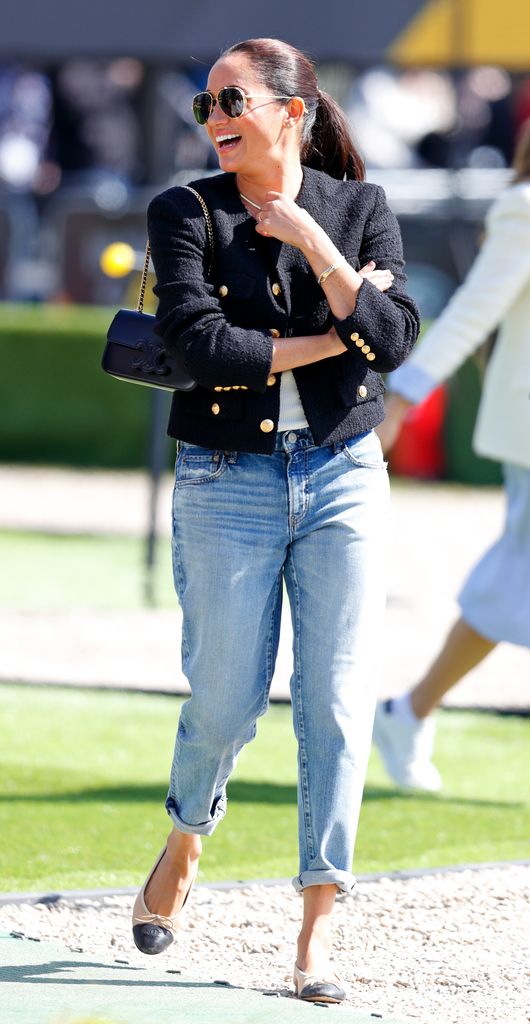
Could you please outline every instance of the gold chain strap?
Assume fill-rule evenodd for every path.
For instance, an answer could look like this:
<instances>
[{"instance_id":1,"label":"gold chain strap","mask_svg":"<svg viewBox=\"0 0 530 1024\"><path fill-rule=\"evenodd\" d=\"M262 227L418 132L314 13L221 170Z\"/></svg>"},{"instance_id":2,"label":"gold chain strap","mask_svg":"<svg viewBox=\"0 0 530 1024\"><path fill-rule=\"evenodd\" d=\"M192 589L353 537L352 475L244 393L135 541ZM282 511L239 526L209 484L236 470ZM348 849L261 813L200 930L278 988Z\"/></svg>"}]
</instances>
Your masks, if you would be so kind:
<instances>
[{"instance_id":1,"label":"gold chain strap","mask_svg":"<svg viewBox=\"0 0 530 1024\"><path fill-rule=\"evenodd\" d=\"M208 277L211 273L213 268L214 248L214 241L213 228L209 211L205 201L201 195L194 189L190 186L181 186L194 194L200 204L203 211L206 223L210 256L208 267ZM146 285L151 253L149 240L147 242L144 263L141 278L137 308L138 313L143 313Z\"/></svg>"},{"instance_id":2,"label":"gold chain strap","mask_svg":"<svg viewBox=\"0 0 530 1024\"><path fill-rule=\"evenodd\" d=\"M143 313L144 302L147 278L150 259L150 245L148 241L146 245L144 264L142 272L137 306L137 310L139 313Z\"/></svg>"},{"instance_id":3,"label":"gold chain strap","mask_svg":"<svg viewBox=\"0 0 530 1024\"><path fill-rule=\"evenodd\" d=\"M209 249L208 277L211 273L213 268L214 254L214 239L213 228L210 214L207 205L201 194L190 186L182 186L191 192L196 197L200 204L205 218L208 237Z\"/></svg>"}]
</instances>

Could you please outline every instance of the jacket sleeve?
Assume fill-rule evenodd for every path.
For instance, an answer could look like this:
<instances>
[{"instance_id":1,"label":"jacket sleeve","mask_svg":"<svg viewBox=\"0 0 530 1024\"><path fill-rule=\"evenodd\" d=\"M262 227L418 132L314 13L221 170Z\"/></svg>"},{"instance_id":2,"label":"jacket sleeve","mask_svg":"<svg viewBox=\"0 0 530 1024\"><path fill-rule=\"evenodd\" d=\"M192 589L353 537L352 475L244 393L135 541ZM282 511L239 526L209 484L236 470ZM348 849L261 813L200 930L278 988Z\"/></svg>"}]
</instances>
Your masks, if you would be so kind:
<instances>
[{"instance_id":1,"label":"jacket sleeve","mask_svg":"<svg viewBox=\"0 0 530 1024\"><path fill-rule=\"evenodd\" d=\"M394 275L394 281L390 289L383 294L368 281L364 281L359 291L354 312L343 320L333 318L335 328L348 350L358 358L364 360L370 355L367 366L380 373L396 369L408 355L418 336L420 323L418 309L405 290L406 277L403 270L404 264L400 230L396 217L388 207L383 189L376 186L374 206L366 222L359 256L360 266L365 265L370 260L375 260L378 269L390 269ZM369 352L363 353L359 343L361 338Z\"/></svg>"},{"instance_id":2,"label":"jacket sleeve","mask_svg":"<svg viewBox=\"0 0 530 1024\"><path fill-rule=\"evenodd\" d=\"M486 239L464 282L456 291L442 314L428 332L416 351L390 379L390 388L414 400L421 400L429 392L428 383L430 378L433 387L451 376L487 337L502 320L520 292L530 282L530 188L517 187L509 189L494 203L488 215ZM415 385L421 378L425 383L419 391Z\"/></svg>"},{"instance_id":3,"label":"jacket sleeve","mask_svg":"<svg viewBox=\"0 0 530 1024\"><path fill-rule=\"evenodd\" d=\"M208 387L239 384L260 392L265 392L273 355L273 339L268 331L244 329L228 323L212 286L206 279L208 244L204 215L196 198L184 189L174 189L155 198L148 207L148 233L157 281L154 292L159 301L155 331L163 338L168 349L177 349L188 371L199 384Z\"/></svg>"}]
</instances>

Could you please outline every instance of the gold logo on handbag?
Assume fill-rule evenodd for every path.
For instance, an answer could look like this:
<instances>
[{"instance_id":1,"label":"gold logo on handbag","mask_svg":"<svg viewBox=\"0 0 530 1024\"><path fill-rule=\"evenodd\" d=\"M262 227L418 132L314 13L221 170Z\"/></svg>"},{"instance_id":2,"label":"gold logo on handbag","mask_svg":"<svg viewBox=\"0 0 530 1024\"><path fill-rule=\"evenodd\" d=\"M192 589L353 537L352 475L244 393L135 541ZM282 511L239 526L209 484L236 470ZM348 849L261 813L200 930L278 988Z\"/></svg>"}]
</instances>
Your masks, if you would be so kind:
<instances>
[{"instance_id":1,"label":"gold logo on handbag","mask_svg":"<svg viewBox=\"0 0 530 1024\"><path fill-rule=\"evenodd\" d=\"M154 331L156 316L144 312L144 302L150 259L150 245L148 240L146 248L136 310L121 309L117 312L107 332L107 340L102 359L102 370L119 379L142 385L171 391L176 390L188 391L196 387L196 383L186 369L177 353L166 348L162 339ZM209 254L208 277L213 269L214 247L213 227L207 205L200 193L190 186L183 186L197 198L204 213L208 240Z\"/></svg>"}]
</instances>

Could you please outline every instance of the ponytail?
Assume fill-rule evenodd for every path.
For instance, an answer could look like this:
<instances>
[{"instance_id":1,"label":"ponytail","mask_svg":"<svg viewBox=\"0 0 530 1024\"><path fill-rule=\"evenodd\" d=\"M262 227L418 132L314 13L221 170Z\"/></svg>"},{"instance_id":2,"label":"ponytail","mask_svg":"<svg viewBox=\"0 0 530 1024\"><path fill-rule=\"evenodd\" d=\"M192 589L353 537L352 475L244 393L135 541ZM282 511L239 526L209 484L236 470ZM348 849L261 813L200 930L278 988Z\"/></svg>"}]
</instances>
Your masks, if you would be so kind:
<instances>
[{"instance_id":1,"label":"ponytail","mask_svg":"<svg viewBox=\"0 0 530 1024\"><path fill-rule=\"evenodd\" d=\"M365 176L364 161L356 149L345 113L328 93L319 91L315 66L301 51L279 39L258 38L240 42L225 50L222 57L236 52L243 54L248 58L259 81L274 94L289 97L299 96L304 99L306 110L302 126L300 155L302 164L323 171L334 178L364 180Z\"/></svg>"},{"instance_id":2,"label":"ponytail","mask_svg":"<svg viewBox=\"0 0 530 1024\"><path fill-rule=\"evenodd\" d=\"M340 179L346 178L357 180L365 180L365 167L364 162L353 141L347 119L342 109L328 93L319 90L318 100L308 141L303 143L301 157L303 164L325 172L331 176Z\"/></svg>"}]
</instances>

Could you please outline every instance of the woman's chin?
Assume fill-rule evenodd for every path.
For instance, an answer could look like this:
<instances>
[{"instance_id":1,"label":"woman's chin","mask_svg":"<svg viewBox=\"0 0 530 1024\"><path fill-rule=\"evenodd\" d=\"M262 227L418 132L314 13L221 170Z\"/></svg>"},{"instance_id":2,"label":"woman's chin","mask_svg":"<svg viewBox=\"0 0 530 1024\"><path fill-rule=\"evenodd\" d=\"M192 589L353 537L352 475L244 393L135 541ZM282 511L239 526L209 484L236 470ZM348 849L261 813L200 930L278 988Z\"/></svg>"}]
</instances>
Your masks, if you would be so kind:
<instances>
[{"instance_id":1,"label":"woman's chin","mask_svg":"<svg viewBox=\"0 0 530 1024\"><path fill-rule=\"evenodd\" d=\"M227 171L236 172L240 170L243 157L240 144L232 149L224 151L220 148L217 153L220 169Z\"/></svg>"},{"instance_id":2,"label":"woman's chin","mask_svg":"<svg viewBox=\"0 0 530 1024\"><path fill-rule=\"evenodd\" d=\"M235 172L239 171L239 165L236 161L224 158L224 160L221 155L219 155L218 162L221 170L227 172Z\"/></svg>"}]
</instances>

